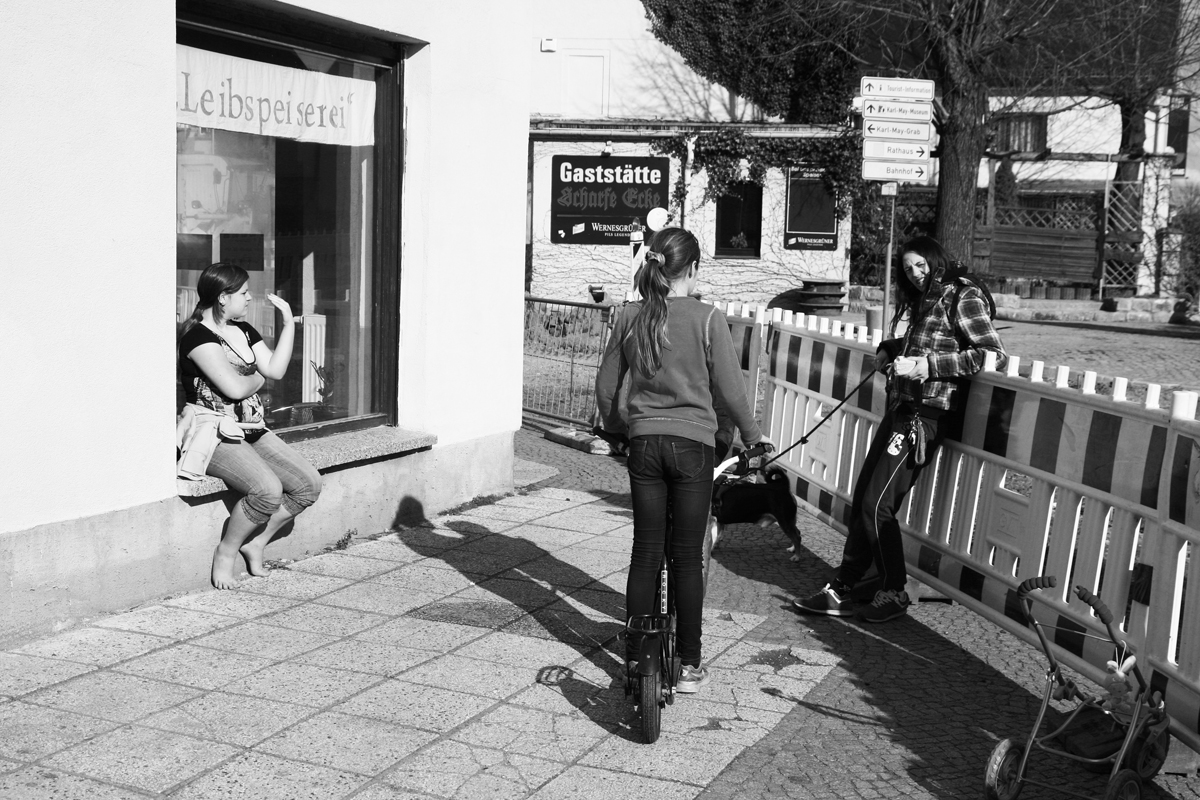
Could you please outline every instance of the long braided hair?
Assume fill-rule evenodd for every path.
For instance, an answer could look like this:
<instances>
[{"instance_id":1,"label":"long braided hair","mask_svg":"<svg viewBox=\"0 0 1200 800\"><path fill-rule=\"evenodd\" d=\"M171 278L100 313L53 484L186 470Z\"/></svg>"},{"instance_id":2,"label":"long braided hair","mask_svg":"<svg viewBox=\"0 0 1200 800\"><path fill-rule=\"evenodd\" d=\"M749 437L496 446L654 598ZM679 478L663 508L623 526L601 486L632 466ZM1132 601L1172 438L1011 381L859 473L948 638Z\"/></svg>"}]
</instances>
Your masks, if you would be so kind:
<instances>
[{"instance_id":1,"label":"long braided hair","mask_svg":"<svg viewBox=\"0 0 1200 800\"><path fill-rule=\"evenodd\" d=\"M647 375L655 375L661 366L663 346L667 343L667 297L674 282L686 274L692 264L698 264L700 249L696 236L681 228L673 227L655 231L646 244L645 261L635 277L635 285L642 298L642 309L633 324L634 348L637 366Z\"/></svg>"}]
</instances>

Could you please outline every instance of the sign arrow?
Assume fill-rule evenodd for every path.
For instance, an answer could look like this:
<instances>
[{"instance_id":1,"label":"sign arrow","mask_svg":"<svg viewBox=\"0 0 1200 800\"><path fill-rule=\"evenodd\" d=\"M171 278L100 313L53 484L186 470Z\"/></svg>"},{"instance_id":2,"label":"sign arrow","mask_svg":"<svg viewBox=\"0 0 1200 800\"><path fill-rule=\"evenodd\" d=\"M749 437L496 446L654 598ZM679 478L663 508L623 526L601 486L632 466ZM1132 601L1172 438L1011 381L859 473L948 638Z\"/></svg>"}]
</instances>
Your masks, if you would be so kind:
<instances>
[{"instance_id":1,"label":"sign arrow","mask_svg":"<svg viewBox=\"0 0 1200 800\"><path fill-rule=\"evenodd\" d=\"M881 160L918 163L928 168L929 154L929 149L923 142L865 139L863 143L863 158L870 160Z\"/></svg>"},{"instance_id":2,"label":"sign arrow","mask_svg":"<svg viewBox=\"0 0 1200 800\"><path fill-rule=\"evenodd\" d=\"M930 122L906 122L898 121L894 122L882 121L877 122L865 121L863 131L864 138L871 139L905 140L923 143L928 143L932 130Z\"/></svg>"}]
</instances>

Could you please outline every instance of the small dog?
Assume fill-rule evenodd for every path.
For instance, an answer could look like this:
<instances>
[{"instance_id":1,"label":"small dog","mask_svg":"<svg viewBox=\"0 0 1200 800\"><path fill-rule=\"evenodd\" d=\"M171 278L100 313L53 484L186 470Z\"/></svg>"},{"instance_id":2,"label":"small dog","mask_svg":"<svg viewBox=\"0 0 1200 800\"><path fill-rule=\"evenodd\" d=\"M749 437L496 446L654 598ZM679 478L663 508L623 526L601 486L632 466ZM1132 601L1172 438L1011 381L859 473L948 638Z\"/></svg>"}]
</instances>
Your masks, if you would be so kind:
<instances>
[{"instance_id":1,"label":"small dog","mask_svg":"<svg viewBox=\"0 0 1200 800\"><path fill-rule=\"evenodd\" d=\"M769 468L765 474L765 483L737 482L729 483L716 487L713 497L713 515L716 521L713 532L714 548L724 524L750 523L765 527L776 522L791 541L791 561L798 561L802 535L796 526L797 507L791 492L787 474L779 468Z\"/></svg>"}]
</instances>

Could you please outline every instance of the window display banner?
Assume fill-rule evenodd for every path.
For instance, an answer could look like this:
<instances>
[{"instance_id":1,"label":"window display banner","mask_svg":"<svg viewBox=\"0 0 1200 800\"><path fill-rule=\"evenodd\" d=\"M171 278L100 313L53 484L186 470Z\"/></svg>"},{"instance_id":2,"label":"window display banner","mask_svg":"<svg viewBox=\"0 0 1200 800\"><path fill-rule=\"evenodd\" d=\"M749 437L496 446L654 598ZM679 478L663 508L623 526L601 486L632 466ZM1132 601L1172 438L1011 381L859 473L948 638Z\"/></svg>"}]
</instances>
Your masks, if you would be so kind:
<instances>
[{"instance_id":1,"label":"window display banner","mask_svg":"<svg viewBox=\"0 0 1200 800\"><path fill-rule=\"evenodd\" d=\"M644 227L648 212L655 207L668 207L669 157L588 156L561 156L552 157L551 204L551 241L558 244L628 245L632 222L636 217Z\"/></svg>"},{"instance_id":2,"label":"window display banner","mask_svg":"<svg viewBox=\"0 0 1200 800\"><path fill-rule=\"evenodd\" d=\"M829 191L822 179L823 172L820 168L798 167L791 170L788 177L786 205L786 220L784 238L784 248L792 250L837 250L837 222L835 210L835 197Z\"/></svg>"},{"instance_id":3,"label":"window display banner","mask_svg":"<svg viewBox=\"0 0 1200 800\"><path fill-rule=\"evenodd\" d=\"M195 126L334 145L364 146L374 144L375 86L373 82L274 65L177 45L177 122Z\"/></svg>"}]
</instances>

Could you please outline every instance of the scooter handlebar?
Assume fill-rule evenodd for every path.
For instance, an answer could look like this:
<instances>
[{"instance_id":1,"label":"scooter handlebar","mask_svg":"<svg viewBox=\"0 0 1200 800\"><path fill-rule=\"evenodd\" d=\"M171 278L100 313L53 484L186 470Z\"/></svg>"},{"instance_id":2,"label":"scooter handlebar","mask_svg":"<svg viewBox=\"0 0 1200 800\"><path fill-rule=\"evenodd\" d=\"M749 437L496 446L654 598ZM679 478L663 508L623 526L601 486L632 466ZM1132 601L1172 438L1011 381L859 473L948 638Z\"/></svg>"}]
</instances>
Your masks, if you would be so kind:
<instances>
[{"instance_id":1,"label":"scooter handlebar","mask_svg":"<svg viewBox=\"0 0 1200 800\"><path fill-rule=\"evenodd\" d=\"M714 478L720 475L736 464L739 468L736 474L744 474L748 469L750 459L772 452L773 446L765 444L758 444L729 458L717 465L714 470Z\"/></svg>"},{"instance_id":2,"label":"scooter handlebar","mask_svg":"<svg viewBox=\"0 0 1200 800\"><path fill-rule=\"evenodd\" d=\"M1097 596L1093 594L1083 586L1075 586L1075 592L1077 596L1091 607L1103 624L1110 625L1113 621L1113 615L1104 602Z\"/></svg>"},{"instance_id":3,"label":"scooter handlebar","mask_svg":"<svg viewBox=\"0 0 1200 800\"><path fill-rule=\"evenodd\" d=\"M1019 600L1024 600L1028 593L1034 590L1046 588L1055 588L1057 581L1056 576L1040 576L1027 579L1020 584L1017 591Z\"/></svg>"}]
</instances>

